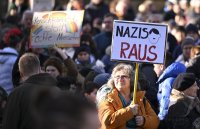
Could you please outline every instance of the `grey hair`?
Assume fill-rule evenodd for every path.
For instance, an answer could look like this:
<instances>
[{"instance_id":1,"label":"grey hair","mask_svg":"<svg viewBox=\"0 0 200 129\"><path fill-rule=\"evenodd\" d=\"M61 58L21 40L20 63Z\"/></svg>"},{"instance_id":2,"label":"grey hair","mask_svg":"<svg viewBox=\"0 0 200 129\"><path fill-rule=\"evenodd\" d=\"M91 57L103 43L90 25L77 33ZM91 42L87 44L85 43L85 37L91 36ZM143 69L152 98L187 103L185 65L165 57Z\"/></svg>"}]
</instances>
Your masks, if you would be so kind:
<instances>
[{"instance_id":1,"label":"grey hair","mask_svg":"<svg viewBox=\"0 0 200 129\"><path fill-rule=\"evenodd\" d=\"M108 83L108 87L109 86L113 88L115 87L114 82L114 77L116 73L117 72L123 70L128 76L129 74L130 80L130 91L133 92L134 86L134 84L135 72L133 68L130 64L121 63L117 65L116 65L112 72L111 77L108 81L107 85Z\"/></svg>"}]
</instances>

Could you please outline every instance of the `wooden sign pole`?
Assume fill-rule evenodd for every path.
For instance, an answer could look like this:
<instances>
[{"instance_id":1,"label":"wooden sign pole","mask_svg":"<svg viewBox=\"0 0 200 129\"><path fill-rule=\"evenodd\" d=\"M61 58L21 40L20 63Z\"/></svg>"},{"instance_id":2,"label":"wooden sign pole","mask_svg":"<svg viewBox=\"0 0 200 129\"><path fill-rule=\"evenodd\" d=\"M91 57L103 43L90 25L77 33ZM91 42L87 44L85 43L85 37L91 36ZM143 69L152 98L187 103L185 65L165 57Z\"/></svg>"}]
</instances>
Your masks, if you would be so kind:
<instances>
[{"instance_id":1,"label":"wooden sign pole","mask_svg":"<svg viewBox=\"0 0 200 129\"><path fill-rule=\"evenodd\" d=\"M133 103L136 104L136 96L137 92L138 80L138 73L139 69L139 65L136 61L135 71L135 75L134 86L133 99Z\"/></svg>"}]
</instances>

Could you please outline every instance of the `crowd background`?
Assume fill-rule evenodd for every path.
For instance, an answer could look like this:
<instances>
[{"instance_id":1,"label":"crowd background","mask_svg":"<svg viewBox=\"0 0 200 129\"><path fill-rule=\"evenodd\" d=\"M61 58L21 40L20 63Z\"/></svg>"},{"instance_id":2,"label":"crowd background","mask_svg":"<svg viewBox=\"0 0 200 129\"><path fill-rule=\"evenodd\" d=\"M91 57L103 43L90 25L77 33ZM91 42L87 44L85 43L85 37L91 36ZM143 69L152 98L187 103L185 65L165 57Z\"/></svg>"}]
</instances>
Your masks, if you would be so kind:
<instances>
[{"instance_id":1,"label":"crowd background","mask_svg":"<svg viewBox=\"0 0 200 129\"><path fill-rule=\"evenodd\" d=\"M35 128L42 129L46 128L51 129L95 129L99 128L103 129L148 128L173 129L200 128L200 94L199 90L200 80L200 0L85 0L56 0L52 11L61 10L85 10L80 41L80 47L62 48L55 47L49 48L30 48L30 32L33 13L30 9L30 1L26 0L1 0L0 5L0 82L1 128L8 129L27 129ZM120 79L120 85L124 85L131 88L129 83L133 83L132 78L134 77L127 70L127 64L130 70L135 69L135 64L130 62L123 62L122 68L115 71L121 64L110 60L113 23L114 19L143 22L156 23L163 23L168 25L168 36L166 46L166 58L164 64L155 64L143 63L139 64L139 68L138 93L145 90L145 94L138 98L138 104L132 104L130 95L131 89L120 89L118 84ZM113 98L112 94L119 94L118 98ZM150 123L151 118L154 122ZM96 116L99 112L99 118ZM111 80L114 84L110 84ZM117 110L113 110L117 106Z\"/></svg>"}]
</instances>

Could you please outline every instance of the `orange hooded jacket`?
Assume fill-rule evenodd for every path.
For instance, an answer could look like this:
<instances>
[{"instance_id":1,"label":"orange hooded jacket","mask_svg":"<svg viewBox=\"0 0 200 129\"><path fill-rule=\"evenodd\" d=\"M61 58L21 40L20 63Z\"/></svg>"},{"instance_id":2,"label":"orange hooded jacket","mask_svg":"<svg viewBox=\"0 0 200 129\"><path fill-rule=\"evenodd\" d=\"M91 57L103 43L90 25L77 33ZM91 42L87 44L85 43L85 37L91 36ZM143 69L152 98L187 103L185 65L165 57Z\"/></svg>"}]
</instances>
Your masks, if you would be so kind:
<instances>
[{"instance_id":1,"label":"orange hooded jacket","mask_svg":"<svg viewBox=\"0 0 200 129\"><path fill-rule=\"evenodd\" d=\"M126 129L126 122L132 118L134 117L134 116L130 107L123 108L122 102L121 101L118 95L118 93L117 89L113 89L110 93L108 93L104 100L101 101L98 105L98 111L99 117L101 124L101 128L99 129ZM136 98L136 102L139 106L138 116L139 115L140 115L144 116L145 120L145 122L143 126L139 127L136 128L138 129L157 129L157 128L159 124L159 119L158 117L151 107L149 103L146 99L143 102L145 92L143 91L138 91L137 94Z\"/></svg>"}]
</instances>

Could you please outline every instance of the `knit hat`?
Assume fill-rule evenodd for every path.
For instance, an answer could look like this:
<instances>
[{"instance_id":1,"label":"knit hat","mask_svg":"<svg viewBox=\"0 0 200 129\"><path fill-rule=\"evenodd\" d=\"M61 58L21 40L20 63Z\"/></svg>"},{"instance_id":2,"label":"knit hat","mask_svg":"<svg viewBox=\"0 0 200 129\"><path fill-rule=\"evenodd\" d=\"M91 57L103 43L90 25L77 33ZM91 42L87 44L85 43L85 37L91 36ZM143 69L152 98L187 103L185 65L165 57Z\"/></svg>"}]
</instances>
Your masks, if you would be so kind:
<instances>
[{"instance_id":1,"label":"knit hat","mask_svg":"<svg viewBox=\"0 0 200 129\"><path fill-rule=\"evenodd\" d=\"M105 84L106 84L110 77L110 74L108 73L100 73L102 74L98 74L94 79L93 82L94 82L100 87Z\"/></svg>"},{"instance_id":2,"label":"knit hat","mask_svg":"<svg viewBox=\"0 0 200 129\"><path fill-rule=\"evenodd\" d=\"M76 56L77 55L81 52L88 52L86 53L90 54L90 47L88 45L84 44L80 45L82 46L76 48L75 51Z\"/></svg>"},{"instance_id":3,"label":"knit hat","mask_svg":"<svg viewBox=\"0 0 200 129\"><path fill-rule=\"evenodd\" d=\"M196 33L198 34L198 29L196 25L192 24L188 24L186 27L186 34L191 33L189 32Z\"/></svg>"},{"instance_id":4,"label":"knit hat","mask_svg":"<svg viewBox=\"0 0 200 129\"><path fill-rule=\"evenodd\" d=\"M52 66L56 67L60 74L62 74L63 70L62 67L63 69L62 64L63 63L59 58L55 57L51 57L44 62L44 67L46 71L47 66Z\"/></svg>"},{"instance_id":5,"label":"knit hat","mask_svg":"<svg viewBox=\"0 0 200 129\"><path fill-rule=\"evenodd\" d=\"M179 91L183 91L187 89L192 86L195 82L196 80L195 75L192 73L182 73L178 75L173 84L173 88Z\"/></svg>"},{"instance_id":6,"label":"knit hat","mask_svg":"<svg viewBox=\"0 0 200 129\"><path fill-rule=\"evenodd\" d=\"M194 45L194 40L191 38L187 38L184 40L183 41L181 45L181 49L184 49L182 48L186 45Z\"/></svg>"},{"instance_id":7,"label":"knit hat","mask_svg":"<svg viewBox=\"0 0 200 129\"><path fill-rule=\"evenodd\" d=\"M15 47L17 44L18 43L21 41L22 37L22 32L19 28L15 27L16 28L11 28L7 31L5 33L3 37L3 42L8 46Z\"/></svg>"}]
</instances>

